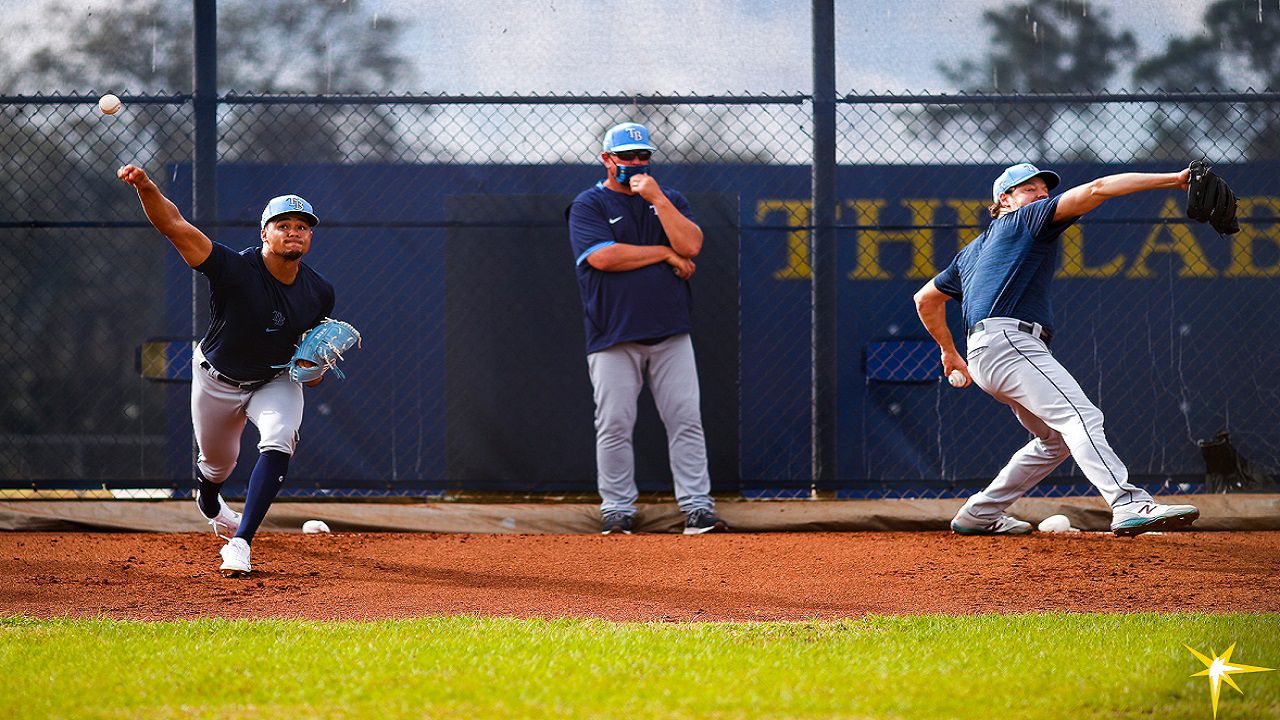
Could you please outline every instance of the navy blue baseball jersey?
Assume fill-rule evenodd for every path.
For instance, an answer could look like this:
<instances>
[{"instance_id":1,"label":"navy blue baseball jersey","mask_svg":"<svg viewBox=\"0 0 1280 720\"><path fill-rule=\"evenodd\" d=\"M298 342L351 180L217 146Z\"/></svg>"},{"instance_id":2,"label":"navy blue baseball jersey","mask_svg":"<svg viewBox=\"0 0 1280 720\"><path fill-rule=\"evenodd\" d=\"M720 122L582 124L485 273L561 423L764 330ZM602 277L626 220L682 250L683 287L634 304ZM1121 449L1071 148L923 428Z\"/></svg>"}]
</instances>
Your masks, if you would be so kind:
<instances>
[{"instance_id":1,"label":"navy blue baseball jersey","mask_svg":"<svg viewBox=\"0 0 1280 720\"><path fill-rule=\"evenodd\" d=\"M194 270L208 276L211 292L210 302L211 324L200 346L203 354L216 370L234 379L247 382L268 379L278 374L281 370L272 366L284 364L292 357L298 337L332 313L335 297L333 286L321 275L304 263L299 263L299 271L293 284L286 285L274 277L264 263L260 246L250 247L238 253L219 243L213 243L212 254Z\"/></svg>"},{"instance_id":2,"label":"navy blue baseball jersey","mask_svg":"<svg viewBox=\"0 0 1280 720\"><path fill-rule=\"evenodd\" d=\"M1057 256L1057 240L1079 217L1053 222L1060 195L1034 202L994 220L982 234L959 252L948 267L933 280L936 288L962 303L962 312L967 330L987 317L1007 317L1040 324L1051 331L1054 322L1050 292Z\"/></svg>"},{"instance_id":3,"label":"navy blue baseball jersey","mask_svg":"<svg viewBox=\"0 0 1280 720\"><path fill-rule=\"evenodd\" d=\"M625 272L606 272L595 269L586 260L592 253L616 243L645 246L670 244L656 211L650 203L639 195L629 195L609 190L602 182L578 195L567 211L571 243L585 316L586 348L588 354L600 351L619 343L658 339L692 331L690 283L675 276L670 265L664 262ZM679 192L663 187L663 192L681 214L694 221L687 202Z\"/></svg>"}]
</instances>

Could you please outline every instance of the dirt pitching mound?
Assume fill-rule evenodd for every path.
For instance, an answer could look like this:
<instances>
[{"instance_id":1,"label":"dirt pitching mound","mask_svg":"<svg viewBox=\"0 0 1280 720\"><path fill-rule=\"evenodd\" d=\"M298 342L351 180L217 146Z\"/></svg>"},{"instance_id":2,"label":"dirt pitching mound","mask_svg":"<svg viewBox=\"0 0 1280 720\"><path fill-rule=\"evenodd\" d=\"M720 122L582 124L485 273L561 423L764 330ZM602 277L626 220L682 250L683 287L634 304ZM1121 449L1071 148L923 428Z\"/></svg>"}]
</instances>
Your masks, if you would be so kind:
<instances>
[{"instance_id":1,"label":"dirt pitching mound","mask_svg":"<svg viewBox=\"0 0 1280 720\"><path fill-rule=\"evenodd\" d=\"M458 613L523 617L588 617L622 621L773 620L856 617L864 614L1189 611L1280 611L1280 532L1188 532L1123 539L1100 533L1040 534L1027 537L972 537L927 533L803 533L600 536L596 535L260 534L253 545L253 575L246 579L223 579L217 570L221 541L211 534L0 533L0 614L42 617L94 617L171 620L205 617L343 619L404 618Z\"/></svg>"}]
</instances>

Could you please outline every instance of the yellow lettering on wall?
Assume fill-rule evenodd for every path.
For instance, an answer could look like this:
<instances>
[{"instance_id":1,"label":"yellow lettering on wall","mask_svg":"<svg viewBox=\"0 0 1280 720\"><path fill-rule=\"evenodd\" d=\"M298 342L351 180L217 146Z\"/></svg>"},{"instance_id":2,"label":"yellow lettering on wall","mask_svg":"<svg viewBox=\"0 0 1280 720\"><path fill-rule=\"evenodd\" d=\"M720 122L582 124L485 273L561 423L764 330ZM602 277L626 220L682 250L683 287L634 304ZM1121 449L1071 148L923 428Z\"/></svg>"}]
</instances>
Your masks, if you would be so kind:
<instances>
[{"instance_id":1,"label":"yellow lettering on wall","mask_svg":"<svg viewBox=\"0 0 1280 720\"><path fill-rule=\"evenodd\" d=\"M1192 229L1186 224L1155 225L1145 240L1126 276L1135 279L1151 278L1156 275L1147 265L1148 259L1155 253L1176 253L1182 260L1182 267L1178 274L1178 278L1208 278L1215 277L1216 273L1201 248L1196 241ZM1172 198L1167 199L1158 216L1163 219L1180 219L1184 216L1181 202Z\"/></svg>"},{"instance_id":2,"label":"yellow lettering on wall","mask_svg":"<svg viewBox=\"0 0 1280 720\"><path fill-rule=\"evenodd\" d=\"M1254 249L1257 242L1266 241L1280 247L1280 224L1272 223L1265 230L1254 223L1242 223L1240 232L1231 236L1231 261L1229 266L1224 272L1225 277L1280 277L1280 261L1266 266L1259 266L1254 255ZM1240 198L1238 202L1238 217L1255 217L1254 210L1260 208L1268 210L1270 218L1280 218L1280 197L1255 197L1253 198Z\"/></svg>"},{"instance_id":3,"label":"yellow lettering on wall","mask_svg":"<svg viewBox=\"0 0 1280 720\"><path fill-rule=\"evenodd\" d=\"M756 222L761 224L772 215L781 215L782 224L802 226L787 234L787 264L772 274L773 278L779 280L810 280L812 276L809 241L810 233L806 226L811 223L811 202L807 200L761 200L757 203Z\"/></svg>"},{"instance_id":4,"label":"yellow lettering on wall","mask_svg":"<svg viewBox=\"0 0 1280 720\"><path fill-rule=\"evenodd\" d=\"M958 229L959 245L961 249L977 238L983 231L982 223L983 219L989 217L987 210L988 206L984 200L968 200L950 199L943 201L944 206L952 209L956 214L957 224L973 226Z\"/></svg>"},{"instance_id":5,"label":"yellow lettering on wall","mask_svg":"<svg viewBox=\"0 0 1280 720\"><path fill-rule=\"evenodd\" d=\"M1061 236L1059 242L1061 246L1061 265L1055 277L1062 278L1106 278L1118 276L1123 268L1126 256L1118 254L1108 262L1099 266L1088 266L1085 257L1083 228L1078 225L1072 225Z\"/></svg>"},{"instance_id":6,"label":"yellow lettering on wall","mask_svg":"<svg viewBox=\"0 0 1280 720\"><path fill-rule=\"evenodd\" d=\"M848 277L857 280L881 280L892 279L892 275L880 265L881 246L888 243L906 243L912 247L912 265L904 277L916 279L930 279L937 273L933 258L934 232L930 227L912 230L858 230L856 250L857 254L855 268ZM853 223L860 226L883 225L881 215L886 201L878 199L847 200L847 206L854 211ZM910 210L913 224L932 224L934 216L941 203L936 199L905 199L901 203Z\"/></svg>"}]
</instances>

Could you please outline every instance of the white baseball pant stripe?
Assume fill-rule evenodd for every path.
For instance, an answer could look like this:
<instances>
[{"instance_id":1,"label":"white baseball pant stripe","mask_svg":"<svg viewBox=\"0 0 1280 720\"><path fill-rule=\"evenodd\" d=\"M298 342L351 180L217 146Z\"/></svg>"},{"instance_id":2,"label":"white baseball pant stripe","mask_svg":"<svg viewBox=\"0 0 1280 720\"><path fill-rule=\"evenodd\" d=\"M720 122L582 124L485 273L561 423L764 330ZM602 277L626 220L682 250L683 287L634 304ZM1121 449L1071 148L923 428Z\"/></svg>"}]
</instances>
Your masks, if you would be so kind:
<instances>
[{"instance_id":1,"label":"white baseball pant stripe","mask_svg":"<svg viewBox=\"0 0 1280 720\"><path fill-rule=\"evenodd\" d=\"M1019 320L1007 318L990 318L983 321L983 330L969 337L967 362L974 382L993 397L1010 406L1018 420L1035 437L1015 453L986 489L972 496L961 511L979 520L994 520L1015 501L1051 473L1069 454L1111 507L1138 501L1151 501L1148 492L1128 482L1128 470L1108 443L1103 427L1103 414L1087 397L1073 376L1053 357L1045 343L1037 337L1017 329Z\"/></svg>"},{"instance_id":2,"label":"white baseball pant stripe","mask_svg":"<svg viewBox=\"0 0 1280 720\"><path fill-rule=\"evenodd\" d=\"M236 466L246 420L252 421L259 431L258 451L275 450L292 455L295 450L304 407L302 385L291 381L286 372L250 393L216 380L199 366L204 358L197 344L193 352L191 408L193 427L199 451L197 466L202 476L211 482L222 483Z\"/></svg>"},{"instance_id":3,"label":"white baseball pant stripe","mask_svg":"<svg viewBox=\"0 0 1280 720\"><path fill-rule=\"evenodd\" d=\"M634 513L638 494L634 474L633 434L639 394L646 379L667 433L670 465L677 503L684 514L699 509L714 509L700 407L700 390L690 334L680 334L651 346L635 343L622 343L587 356L590 376L594 387L598 482L602 512Z\"/></svg>"}]
</instances>

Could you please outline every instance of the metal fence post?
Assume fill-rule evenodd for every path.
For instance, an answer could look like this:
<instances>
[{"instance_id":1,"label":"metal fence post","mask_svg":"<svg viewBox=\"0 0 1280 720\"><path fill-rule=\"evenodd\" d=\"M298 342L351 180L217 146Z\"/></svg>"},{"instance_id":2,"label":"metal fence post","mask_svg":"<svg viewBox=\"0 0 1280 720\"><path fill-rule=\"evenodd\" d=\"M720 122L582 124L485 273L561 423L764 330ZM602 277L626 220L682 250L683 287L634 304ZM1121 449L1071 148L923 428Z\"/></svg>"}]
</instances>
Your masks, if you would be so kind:
<instances>
[{"instance_id":1,"label":"metal fence post","mask_svg":"<svg viewBox=\"0 0 1280 720\"><path fill-rule=\"evenodd\" d=\"M217 25L216 0L193 0L193 105L194 125L192 175L192 222L212 239L217 240L216 174L218 137L217 128ZM191 337L199 337L200 299L198 277L192 272L191 283ZM197 451L193 437L191 450L193 479Z\"/></svg>"},{"instance_id":2,"label":"metal fence post","mask_svg":"<svg viewBox=\"0 0 1280 720\"><path fill-rule=\"evenodd\" d=\"M831 489L836 475L836 300L838 276L836 265L835 196L836 161L834 0L812 0L813 46L813 127L811 259L812 267L811 306L812 390L812 470L815 485Z\"/></svg>"},{"instance_id":3,"label":"metal fence post","mask_svg":"<svg viewBox=\"0 0 1280 720\"><path fill-rule=\"evenodd\" d=\"M194 120L193 201L193 219L195 224L207 233L216 230L213 226L217 216L216 203L217 121L217 53L216 0L194 0L193 8L194 54L193 102Z\"/></svg>"}]
</instances>

